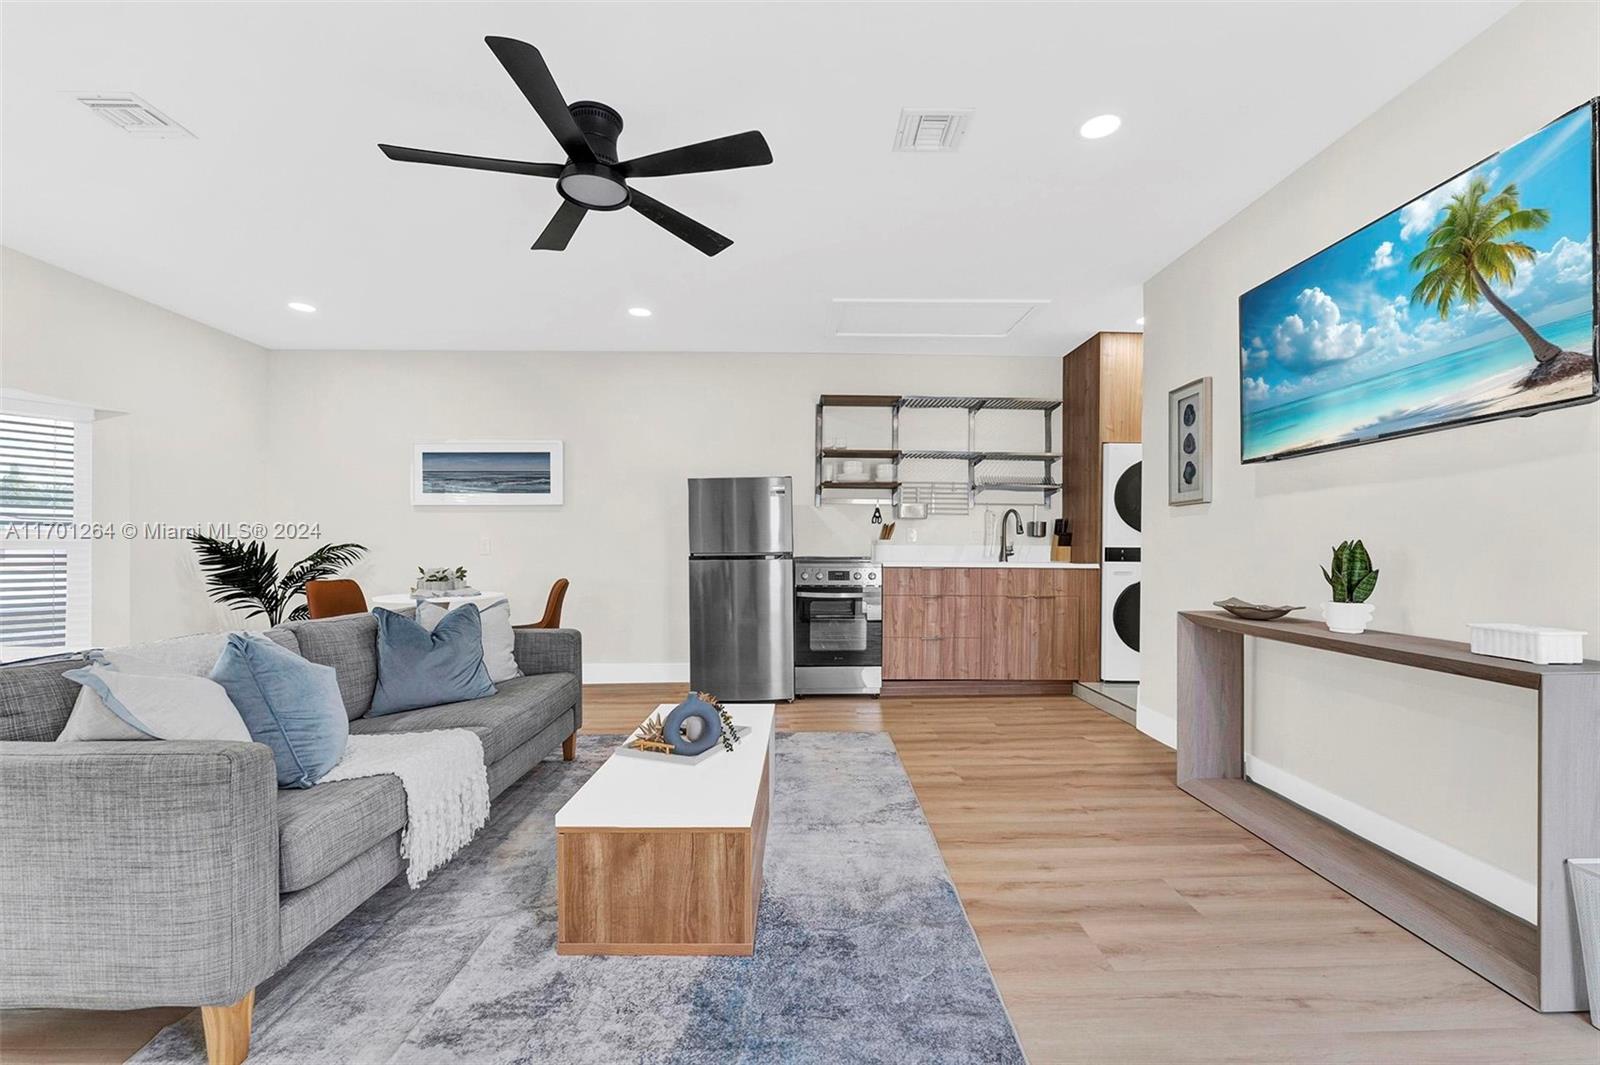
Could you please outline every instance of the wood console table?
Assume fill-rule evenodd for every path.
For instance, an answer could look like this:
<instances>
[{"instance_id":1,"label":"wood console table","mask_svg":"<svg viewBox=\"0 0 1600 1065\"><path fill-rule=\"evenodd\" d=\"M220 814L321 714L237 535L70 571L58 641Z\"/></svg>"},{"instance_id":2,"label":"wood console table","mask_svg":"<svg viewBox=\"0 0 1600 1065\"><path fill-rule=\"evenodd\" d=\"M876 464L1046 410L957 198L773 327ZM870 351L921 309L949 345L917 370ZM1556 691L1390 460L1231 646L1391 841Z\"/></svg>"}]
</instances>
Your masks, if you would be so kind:
<instances>
[{"instance_id":1,"label":"wood console table","mask_svg":"<svg viewBox=\"0 0 1600 1065\"><path fill-rule=\"evenodd\" d=\"M1467 644L1384 632L1343 635L1310 620L1246 621L1218 611L1180 612L1177 625L1177 782L1180 788L1537 1010L1555 1012L1587 1009L1579 942L1564 861L1570 857L1600 857L1600 662L1546 666L1471 654ZM1538 922L1528 923L1244 778L1243 722L1244 696L1243 643L1248 636L1524 688L1538 692Z\"/></svg>"}]
</instances>

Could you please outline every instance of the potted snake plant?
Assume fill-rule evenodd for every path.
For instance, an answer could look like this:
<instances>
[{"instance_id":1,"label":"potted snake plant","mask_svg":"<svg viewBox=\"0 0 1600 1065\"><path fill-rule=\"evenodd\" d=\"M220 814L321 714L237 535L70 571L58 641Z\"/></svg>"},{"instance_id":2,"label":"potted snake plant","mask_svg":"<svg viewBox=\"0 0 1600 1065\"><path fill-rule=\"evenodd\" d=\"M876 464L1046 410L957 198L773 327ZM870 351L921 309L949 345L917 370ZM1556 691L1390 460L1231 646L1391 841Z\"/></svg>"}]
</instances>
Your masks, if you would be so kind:
<instances>
[{"instance_id":1,"label":"potted snake plant","mask_svg":"<svg viewBox=\"0 0 1600 1065\"><path fill-rule=\"evenodd\" d=\"M1331 567L1323 567L1323 575L1331 587L1332 599L1322 604L1323 619L1331 631L1350 634L1361 634L1372 619L1374 607L1367 602L1375 587L1379 573L1372 565L1372 560L1361 540L1341 542L1333 551Z\"/></svg>"}]
</instances>

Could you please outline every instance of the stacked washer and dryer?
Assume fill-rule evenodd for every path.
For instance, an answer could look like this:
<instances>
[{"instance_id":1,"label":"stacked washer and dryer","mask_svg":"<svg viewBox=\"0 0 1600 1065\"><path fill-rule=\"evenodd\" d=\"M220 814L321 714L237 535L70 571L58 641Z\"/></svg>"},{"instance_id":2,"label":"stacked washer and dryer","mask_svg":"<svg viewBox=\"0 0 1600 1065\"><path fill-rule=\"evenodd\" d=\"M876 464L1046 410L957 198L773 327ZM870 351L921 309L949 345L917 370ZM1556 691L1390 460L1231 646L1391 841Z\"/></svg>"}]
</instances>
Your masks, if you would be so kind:
<instances>
[{"instance_id":1,"label":"stacked washer and dryer","mask_svg":"<svg viewBox=\"0 0 1600 1065\"><path fill-rule=\"evenodd\" d=\"M1111 682L1137 682L1139 678L1139 656L1141 535L1142 445L1137 443L1105 443L1102 456L1101 680Z\"/></svg>"}]
</instances>

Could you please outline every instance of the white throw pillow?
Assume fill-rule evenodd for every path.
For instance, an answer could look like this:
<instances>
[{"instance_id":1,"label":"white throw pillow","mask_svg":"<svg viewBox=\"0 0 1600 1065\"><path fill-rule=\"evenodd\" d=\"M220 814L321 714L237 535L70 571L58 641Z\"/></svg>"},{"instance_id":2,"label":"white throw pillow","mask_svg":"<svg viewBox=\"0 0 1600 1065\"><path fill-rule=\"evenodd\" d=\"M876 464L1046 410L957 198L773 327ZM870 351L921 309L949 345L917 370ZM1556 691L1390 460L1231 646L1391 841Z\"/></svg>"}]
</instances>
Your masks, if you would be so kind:
<instances>
[{"instance_id":1,"label":"white throw pillow","mask_svg":"<svg viewBox=\"0 0 1600 1065\"><path fill-rule=\"evenodd\" d=\"M57 742L146 739L251 741L249 731L222 686L206 677L174 672L167 666L121 652L92 652L90 665L63 673L64 677L82 685L83 690Z\"/></svg>"},{"instance_id":2,"label":"white throw pillow","mask_svg":"<svg viewBox=\"0 0 1600 1065\"><path fill-rule=\"evenodd\" d=\"M105 649L100 653L125 672L135 672L140 670L117 664L119 659L136 660L147 667L141 671L166 673L207 676L215 665L226 646L230 633L225 631L176 637L152 642Z\"/></svg>"},{"instance_id":3,"label":"white throw pillow","mask_svg":"<svg viewBox=\"0 0 1600 1065\"><path fill-rule=\"evenodd\" d=\"M415 620L430 633L449 610L471 605L479 608L482 632L483 658L491 681L498 683L521 675L514 656L514 632L511 625L509 601L504 597L466 597L448 607L437 602L426 600L418 602Z\"/></svg>"}]
</instances>

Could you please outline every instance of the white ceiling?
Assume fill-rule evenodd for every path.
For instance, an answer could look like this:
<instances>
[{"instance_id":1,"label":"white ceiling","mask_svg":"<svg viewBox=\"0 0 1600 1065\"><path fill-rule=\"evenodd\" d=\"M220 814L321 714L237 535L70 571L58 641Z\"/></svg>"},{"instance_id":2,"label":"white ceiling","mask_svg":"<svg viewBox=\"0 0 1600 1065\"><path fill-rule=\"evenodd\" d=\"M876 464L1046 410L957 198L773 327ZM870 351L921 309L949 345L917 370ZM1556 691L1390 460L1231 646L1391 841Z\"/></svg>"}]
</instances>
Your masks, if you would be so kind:
<instances>
[{"instance_id":1,"label":"white ceiling","mask_svg":"<svg viewBox=\"0 0 1600 1065\"><path fill-rule=\"evenodd\" d=\"M17 249L270 348L1061 353L1098 329L1133 329L1143 281L1504 13L1510 3L848 4L91 4L8 2L3 11L3 242ZM631 211L589 216L564 254L527 250L559 202L551 181L387 161L375 143L559 162L553 140L481 40L487 34L519 37L541 47L567 99L599 98L624 114L623 158L757 127L768 137L776 163L763 169L641 180L649 193L735 239L732 249L708 259ZM839 299L1047 300L1004 339L835 337ZM115 130L64 95L67 90L132 90L195 132L197 140L139 140ZM976 109L960 153L934 156L890 151L902 106ZM1076 135L1083 120L1106 111L1124 116L1122 131L1093 143ZM286 310L289 299L317 304L313 317ZM647 320L624 313L639 304L655 310Z\"/></svg>"}]
</instances>

